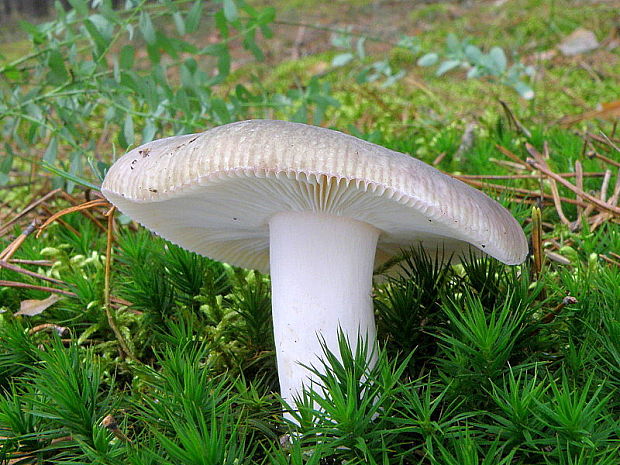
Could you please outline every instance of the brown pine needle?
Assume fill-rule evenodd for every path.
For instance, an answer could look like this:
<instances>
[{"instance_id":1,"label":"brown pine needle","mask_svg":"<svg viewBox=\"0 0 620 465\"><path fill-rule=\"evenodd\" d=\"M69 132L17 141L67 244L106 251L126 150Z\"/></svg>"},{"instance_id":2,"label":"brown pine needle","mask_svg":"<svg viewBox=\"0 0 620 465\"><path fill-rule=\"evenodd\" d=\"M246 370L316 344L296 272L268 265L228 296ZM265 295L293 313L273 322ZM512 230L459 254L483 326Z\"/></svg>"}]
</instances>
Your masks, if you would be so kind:
<instances>
[{"instance_id":1,"label":"brown pine needle","mask_svg":"<svg viewBox=\"0 0 620 465\"><path fill-rule=\"evenodd\" d=\"M617 266L620 267L620 261L615 260L603 254L599 254L599 257L609 263Z\"/></svg>"},{"instance_id":2,"label":"brown pine needle","mask_svg":"<svg viewBox=\"0 0 620 465\"><path fill-rule=\"evenodd\" d=\"M525 161L521 159L515 154L509 150L498 144L497 143L496 147L499 151L507 157L509 158L519 165L523 166L525 168L529 169L529 167Z\"/></svg>"},{"instance_id":3,"label":"brown pine needle","mask_svg":"<svg viewBox=\"0 0 620 465\"><path fill-rule=\"evenodd\" d=\"M40 266L53 266L54 262L50 260L39 260L17 259L10 259L9 262L15 264L29 265Z\"/></svg>"},{"instance_id":4,"label":"brown pine needle","mask_svg":"<svg viewBox=\"0 0 620 465\"><path fill-rule=\"evenodd\" d=\"M596 158L606 163L616 167L620 167L620 162L618 162L607 157L601 154L594 150L592 150L587 152L586 156L589 158Z\"/></svg>"},{"instance_id":5,"label":"brown pine needle","mask_svg":"<svg viewBox=\"0 0 620 465\"><path fill-rule=\"evenodd\" d=\"M56 221L64 228L72 232L75 236L80 237L81 237L81 233L75 228L60 218L57 218ZM50 217L54 215L54 213L51 209L44 205L40 206L44 212ZM38 237L38 233L37 236L35 237Z\"/></svg>"},{"instance_id":6,"label":"brown pine needle","mask_svg":"<svg viewBox=\"0 0 620 465\"><path fill-rule=\"evenodd\" d=\"M70 297L78 297L75 293L68 291L49 287L33 285L25 283L12 281L0 280L0 286L20 288L24 288L34 290L42 291L51 293L58 294Z\"/></svg>"},{"instance_id":7,"label":"brown pine needle","mask_svg":"<svg viewBox=\"0 0 620 465\"><path fill-rule=\"evenodd\" d=\"M533 256L533 277L536 281L542 271L544 253L543 255L542 236L542 226L541 211L539 207L535 206L532 209L532 239L531 237Z\"/></svg>"},{"instance_id":8,"label":"brown pine needle","mask_svg":"<svg viewBox=\"0 0 620 465\"><path fill-rule=\"evenodd\" d=\"M497 184L482 182L457 175L453 175L451 176L475 187L503 192L507 192L524 197L529 197L536 200L542 196L545 199L554 200L551 195L530 190ZM559 197L562 202L583 206L585 208L588 204L585 202L563 197Z\"/></svg>"},{"instance_id":9,"label":"brown pine needle","mask_svg":"<svg viewBox=\"0 0 620 465\"><path fill-rule=\"evenodd\" d=\"M90 201L76 206L70 207L60 211L53 215L44 222L39 229L36 236L38 238L45 228L55 221L59 218L67 214L82 210L87 209L103 206L104 207L110 207L110 203L103 199L98 199L96 200Z\"/></svg>"},{"instance_id":10,"label":"brown pine needle","mask_svg":"<svg viewBox=\"0 0 620 465\"><path fill-rule=\"evenodd\" d=\"M557 185L554 179L550 179L550 186L552 194L554 205L558 215L563 224L570 226L571 223L568 219L564 214L560 197ZM549 172L550 170L545 160L541 154L530 144L526 143L525 145L527 150L535 159L540 165L545 167ZM546 146L545 144L545 151L547 151Z\"/></svg>"},{"instance_id":11,"label":"brown pine needle","mask_svg":"<svg viewBox=\"0 0 620 465\"><path fill-rule=\"evenodd\" d=\"M579 160L575 161L576 186L579 190L583 191L583 180L584 176L582 164ZM577 219L581 218L582 212L583 211L581 206L577 206ZM576 196L577 200L582 200L580 196L577 193Z\"/></svg>"},{"instance_id":12,"label":"brown pine needle","mask_svg":"<svg viewBox=\"0 0 620 465\"><path fill-rule=\"evenodd\" d=\"M587 201L594 205L599 210L606 211L616 216L620 216L620 208L608 204L582 190L577 189L575 186L561 177L542 166L534 159L530 158L528 162L532 167L538 170L546 176L553 179L575 193L578 194Z\"/></svg>"},{"instance_id":13,"label":"brown pine needle","mask_svg":"<svg viewBox=\"0 0 620 465\"><path fill-rule=\"evenodd\" d=\"M578 302L578 300L571 296L567 296L563 298L562 302L555 307L552 311L547 314L541 319L541 323L546 324L552 322L567 305L572 305Z\"/></svg>"},{"instance_id":14,"label":"brown pine needle","mask_svg":"<svg viewBox=\"0 0 620 465\"><path fill-rule=\"evenodd\" d=\"M94 216L91 212L86 209L81 212L92 221L102 232L106 232L106 227L98 220ZM60 195L71 203L75 206L80 205L79 200L64 191L62 191Z\"/></svg>"},{"instance_id":15,"label":"brown pine needle","mask_svg":"<svg viewBox=\"0 0 620 465\"><path fill-rule=\"evenodd\" d=\"M42 275L20 267L16 265L9 263L3 260L0 260L0 268L8 269L18 273L24 274L28 276L46 281L52 283L64 286L67 286L67 283L64 282L57 279Z\"/></svg>"},{"instance_id":16,"label":"brown pine needle","mask_svg":"<svg viewBox=\"0 0 620 465\"><path fill-rule=\"evenodd\" d=\"M606 202L610 179L611 179L611 174L612 174L611 170L606 170L604 178L601 186L600 195L600 200L604 202Z\"/></svg>"},{"instance_id":17,"label":"brown pine needle","mask_svg":"<svg viewBox=\"0 0 620 465\"><path fill-rule=\"evenodd\" d=\"M56 333L61 337L65 335L69 330L69 328L49 323L42 324L32 327L27 333L31 335L42 331L49 330Z\"/></svg>"},{"instance_id":18,"label":"brown pine needle","mask_svg":"<svg viewBox=\"0 0 620 465\"><path fill-rule=\"evenodd\" d=\"M510 125L516 129L528 138L532 137L531 133L519 120L514 114L506 102L500 99L499 102L504 110L505 113Z\"/></svg>"},{"instance_id":19,"label":"brown pine needle","mask_svg":"<svg viewBox=\"0 0 620 465\"><path fill-rule=\"evenodd\" d=\"M511 175L455 175L454 177L461 179L477 179L504 180L529 179L538 179L540 175L534 174L515 174ZM602 177L606 174L603 172L589 172L583 173L582 171L581 176L586 177ZM565 178L570 178L579 176L577 172L573 173L558 173L558 176ZM577 160L576 164L579 163ZM580 168L582 166L579 164Z\"/></svg>"},{"instance_id":20,"label":"brown pine needle","mask_svg":"<svg viewBox=\"0 0 620 465\"><path fill-rule=\"evenodd\" d=\"M3 236L10 228L14 224L21 218L29 212L55 195L62 190L59 188L51 191L39 199L29 205L12 219L4 225L2 227L0 230L0 236Z\"/></svg>"}]
</instances>

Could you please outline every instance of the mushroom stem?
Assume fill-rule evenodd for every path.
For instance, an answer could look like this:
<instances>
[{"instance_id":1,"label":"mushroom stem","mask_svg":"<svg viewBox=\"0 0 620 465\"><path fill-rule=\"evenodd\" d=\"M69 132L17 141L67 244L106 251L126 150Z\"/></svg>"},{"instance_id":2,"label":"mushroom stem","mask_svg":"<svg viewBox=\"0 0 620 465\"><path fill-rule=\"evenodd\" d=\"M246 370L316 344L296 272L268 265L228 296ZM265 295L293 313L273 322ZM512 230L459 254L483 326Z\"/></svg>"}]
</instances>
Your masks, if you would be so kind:
<instances>
[{"instance_id":1,"label":"mushroom stem","mask_svg":"<svg viewBox=\"0 0 620 465\"><path fill-rule=\"evenodd\" d=\"M354 350L359 335L364 336L369 347L374 348L376 333L371 293L373 267L379 230L364 222L328 214L305 212L286 212L277 214L269 221L270 241L270 262L272 285L272 306L278 370L282 397L289 405L294 406L294 398L300 394L303 385L308 386L316 380L309 370L301 365L320 367L319 358L323 355L318 336L325 341L326 347L338 356L338 327L342 330Z\"/></svg>"}]
</instances>

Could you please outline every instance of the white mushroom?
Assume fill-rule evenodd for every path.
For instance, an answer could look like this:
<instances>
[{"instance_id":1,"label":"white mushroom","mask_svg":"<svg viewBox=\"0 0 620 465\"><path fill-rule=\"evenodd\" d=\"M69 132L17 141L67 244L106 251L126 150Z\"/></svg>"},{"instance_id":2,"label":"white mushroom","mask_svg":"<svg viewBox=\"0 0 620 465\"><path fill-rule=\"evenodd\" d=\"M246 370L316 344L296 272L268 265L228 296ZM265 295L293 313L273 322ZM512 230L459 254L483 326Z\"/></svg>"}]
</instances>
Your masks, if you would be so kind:
<instances>
[{"instance_id":1,"label":"white mushroom","mask_svg":"<svg viewBox=\"0 0 620 465\"><path fill-rule=\"evenodd\" d=\"M321 353L319 334L334 353L338 353L337 330L339 326L353 345L361 334L372 347L376 337L371 291L373 268L406 247L418 245L455 256L473 247L507 264L519 264L529 251L522 229L509 212L484 194L410 156L331 130L302 124L267 120L250 120L217 127L200 134L178 136L150 142L127 153L110 168L101 191L119 210L172 242L203 255L235 265L271 272L274 328L281 394L289 403L312 378L305 366L315 364Z\"/></svg>"}]
</instances>

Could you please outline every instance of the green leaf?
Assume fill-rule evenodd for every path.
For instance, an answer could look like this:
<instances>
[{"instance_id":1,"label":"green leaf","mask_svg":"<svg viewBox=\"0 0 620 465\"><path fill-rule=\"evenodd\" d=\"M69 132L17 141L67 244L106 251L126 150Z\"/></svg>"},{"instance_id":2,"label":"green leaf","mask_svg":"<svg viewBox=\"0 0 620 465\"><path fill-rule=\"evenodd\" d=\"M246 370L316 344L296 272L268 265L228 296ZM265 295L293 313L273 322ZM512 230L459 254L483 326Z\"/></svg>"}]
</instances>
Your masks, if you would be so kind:
<instances>
[{"instance_id":1,"label":"green leaf","mask_svg":"<svg viewBox=\"0 0 620 465\"><path fill-rule=\"evenodd\" d=\"M349 63L354 57L352 53L343 53L335 56L332 60L332 66L337 67L343 66Z\"/></svg>"},{"instance_id":2,"label":"green leaf","mask_svg":"<svg viewBox=\"0 0 620 465\"><path fill-rule=\"evenodd\" d=\"M81 152L74 152L71 157L70 170L69 174L75 178L80 176L78 176L82 171L82 162L83 158ZM70 195L72 193L76 183L72 180L68 180L66 190Z\"/></svg>"},{"instance_id":3,"label":"green leaf","mask_svg":"<svg viewBox=\"0 0 620 465\"><path fill-rule=\"evenodd\" d=\"M213 112L217 117L219 124L225 124L231 122L231 118L230 113L225 103L222 99L216 98L211 99L211 104Z\"/></svg>"},{"instance_id":4,"label":"green leaf","mask_svg":"<svg viewBox=\"0 0 620 465\"><path fill-rule=\"evenodd\" d=\"M255 58L259 61L264 61L264 55L261 49L257 45L255 40L256 30L254 29L249 29L244 36L243 44L246 49L252 52Z\"/></svg>"},{"instance_id":5,"label":"green leaf","mask_svg":"<svg viewBox=\"0 0 620 465\"><path fill-rule=\"evenodd\" d=\"M100 190L101 186L95 184L85 179L67 172L45 161L42 161L40 166L47 171L60 177L73 182L80 185L96 190Z\"/></svg>"},{"instance_id":6,"label":"green leaf","mask_svg":"<svg viewBox=\"0 0 620 465\"><path fill-rule=\"evenodd\" d=\"M85 0L67 0L69 1L69 3L79 16L87 16L88 14L88 2Z\"/></svg>"},{"instance_id":7,"label":"green leaf","mask_svg":"<svg viewBox=\"0 0 620 465\"><path fill-rule=\"evenodd\" d=\"M149 58L153 64L159 64L161 60L161 54L159 46L155 43L150 43L152 44L147 44L147 51Z\"/></svg>"},{"instance_id":8,"label":"green leaf","mask_svg":"<svg viewBox=\"0 0 620 465\"><path fill-rule=\"evenodd\" d=\"M49 163L53 163L56 159L58 148L58 141L57 137L52 137L48 145L42 158L43 161Z\"/></svg>"},{"instance_id":9,"label":"green leaf","mask_svg":"<svg viewBox=\"0 0 620 465\"><path fill-rule=\"evenodd\" d=\"M364 59L366 56L365 45L366 37L362 37L357 40L356 46L356 50L357 54L360 59Z\"/></svg>"},{"instance_id":10,"label":"green leaf","mask_svg":"<svg viewBox=\"0 0 620 465\"><path fill-rule=\"evenodd\" d=\"M218 10L215 15L215 22L218 29L222 38L226 40L229 36L228 22L225 17L223 10Z\"/></svg>"},{"instance_id":11,"label":"green leaf","mask_svg":"<svg viewBox=\"0 0 620 465\"><path fill-rule=\"evenodd\" d=\"M436 72L436 76L440 76L453 69L459 66L462 63L458 60L448 60L441 63Z\"/></svg>"},{"instance_id":12,"label":"green leaf","mask_svg":"<svg viewBox=\"0 0 620 465\"><path fill-rule=\"evenodd\" d=\"M205 2L202 0L197 0L192 6L188 12L185 24L185 28L187 33L192 33L196 31L200 23Z\"/></svg>"},{"instance_id":13,"label":"green leaf","mask_svg":"<svg viewBox=\"0 0 620 465\"><path fill-rule=\"evenodd\" d=\"M3 186L7 184L9 179L9 174L12 167L14 157L13 153L6 149L7 156L6 154L0 161L0 186ZM5 142L5 149L10 148Z\"/></svg>"},{"instance_id":14,"label":"green leaf","mask_svg":"<svg viewBox=\"0 0 620 465\"><path fill-rule=\"evenodd\" d=\"M4 76L7 80L11 80L18 81L22 79L22 71L14 66L12 65L8 65L4 70L3 74ZM3 62L5 59L3 56L2 58Z\"/></svg>"},{"instance_id":15,"label":"green leaf","mask_svg":"<svg viewBox=\"0 0 620 465\"><path fill-rule=\"evenodd\" d=\"M100 32L90 20L86 19L83 24L94 44L97 57L104 53L108 45L108 40L106 40Z\"/></svg>"},{"instance_id":16,"label":"green leaf","mask_svg":"<svg viewBox=\"0 0 620 465\"><path fill-rule=\"evenodd\" d=\"M121 49L119 56L119 62L120 68L124 70L128 70L132 68L134 64L135 50L133 46L129 45L124 45Z\"/></svg>"},{"instance_id":17,"label":"green leaf","mask_svg":"<svg viewBox=\"0 0 620 465\"><path fill-rule=\"evenodd\" d=\"M149 119L150 120L147 120L145 125L142 131L142 143L146 143L152 141L156 132L156 126L153 120Z\"/></svg>"},{"instance_id":18,"label":"green leaf","mask_svg":"<svg viewBox=\"0 0 620 465\"><path fill-rule=\"evenodd\" d=\"M50 84L55 85L60 85L66 82L70 77L65 66L64 57L58 50L54 49L49 54L47 63L50 70L47 76Z\"/></svg>"},{"instance_id":19,"label":"green leaf","mask_svg":"<svg viewBox=\"0 0 620 465\"><path fill-rule=\"evenodd\" d=\"M135 142L134 127L132 116L128 113L125 118L125 121L123 127L123 132L124 139L126 143L126 147L132 146Z\"/></svg>"},{"instance_id":20,"label":"green leaf","mask_svg":"<svg viewBox=\"0 0 620 465\"><path fill-rule=\"evenodd\" d=\"M261 10L257 19L257 23L258 23L262 33L265 38L271 38L273 35L272 29L267 26L275 20L276 12L275 8L269 7Z\"/></svg>"},{"instance_id":21,"label":"green leaf","mask_svg":"<svg viewBox=\"0 0 620 465\"><path fill-rule=\"evenodd\" d=\"M223 0L223 9L225 18L230 22L234 22L238 20L238 10L234 0Z\"/></svg>"},{"instance_id":22,"label":"green leaf","mask_svg":"<svg viewBox=\"0 0 620 465\"><path fill-rule=\"evenodd\" d=\"M521 97L527 100L532 100L530 99L534 98L535 94L532 88L527 84L521 81L517 81L517 82L511 85L519 94Z\"/></svg>"},{"instance_id":23,"label":"green leaf","mask_svg":"<svg viewBox=\"0 0 620 465\"><path fill-rule=\"evenodd\" d=\"M186 89L181 89L175 93L175 98L174 100L176 108L181 111L187 116L191 113L189 100Z\"/></svg>"},{"instance_id":24,"label":"green leaf","mask_svg":"<svg viewBox=\"0 0 620 465\"><path fill-rule=\"evenodd\" d=\"M438 54L436 53L427 53L418 59L417 64L419 66L425 67L430 66L436 64L439 58Z\"/></svg>"},{"instance_id":25,"label":"green leaf","mask_svg":"<svg viewBox=\"0 0 620 465\"><path fill-rule=\"evenodd\" d=\"M19 21L19 24L22 30L23 30L30 36L32 40L35 45L39 45L45 42L45 36L37 26L31 23L24 21Z\"/></svg>"},{"instance_id":26,"label":"green leaf","mask_svg":"<svg viewBox=\"0 0 620 465\"><path fill-rule=\"evenodd\" d=\"M467 77L468 79L472 78L476 78L484 75L485 74L483 70L476 66L473 66L473 67L469 69L467 73Z\"/></svg>"},{"instance_id":27,"label":"green leaf","mask_svg":"<svg viewBox=\"0 0 620 465\"><path fill-rule=\"evenodd\" d=\"M177 11L172 14L173 19L175 24L175 26L179 35L185 35L186 31L186 27L185 22L181 13Z\"/></svg>"},{"instance_id":28,"label":"green leaf","mask_svg":"<svg viewBox=\"0 0 620 465\"><path fill-rule=\"evenodd\" d=\"M228 49L225 44L221 43L218 43L207 46L201 52L202 54L211 55L217 57L218 74L218 81L228 76L230 72L231 60L230 54Z\"/></svg>"},{"instance_id":29,"label":"green leaf","mask_svg":"<svg viewBox=\"0 0 620 465\"><path fill-rule=\"evenodd\" d=\"M483 54L479 48L475 46L471 45L467 45L465 48L465 54L470 61L475 64L480 64L483 58Z\"/></svg>"},{"instance_id":30,"label":"green leaf","mask_svg":"<svg viewBox=\"0 0 620 465\"><path fill-rule=\"evenodd\" d=\"M156 35L154 27L152 21L150 17L146 12L142 11L140 15L139 24L139 28L147 44L154 44L156 40Z\"/></svg>"},{"instance_id":31,"label":"green leaf","mask_svg":"<svg viewBox=\"0 0 620 465\"><path fill-rule=\"evenodd\" d=\"M507 65L507 59L505 54L502 48L498 47L493 47L489 53L490 58L492 59L496 67L500 74L505 72Z\"/></svg>"},{"instance_id":32,"label":"green leaf","mask_svg":"<svg viewBox=\"0 0 620 465\"><path fill-rule=\"evenodd\" d=\"M446 43L446 47L449 52L453 53L457 53L461 51L461 44L459 40L455 34L451 33L447 35Z\"/></svg>"}]
</instances>

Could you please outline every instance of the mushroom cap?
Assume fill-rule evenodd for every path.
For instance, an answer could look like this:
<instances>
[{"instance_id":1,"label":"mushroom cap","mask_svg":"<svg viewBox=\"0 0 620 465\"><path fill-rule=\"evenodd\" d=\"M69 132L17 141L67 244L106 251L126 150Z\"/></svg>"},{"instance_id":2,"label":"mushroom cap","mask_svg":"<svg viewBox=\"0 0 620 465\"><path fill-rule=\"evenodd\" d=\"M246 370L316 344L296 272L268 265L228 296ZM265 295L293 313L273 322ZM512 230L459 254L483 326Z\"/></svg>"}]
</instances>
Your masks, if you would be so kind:
<instances>
[{"instance_id":1,"label":"mushroom cap","mask_svg":"<svg viewBox=\"0 0 620 465\"><path fill-rule=\"evenodd\" d=\"M381 231L377 247L376 264L382 263L404 248L418 244L444 255L457 256L469 250L471 246L507 264L520 264L528 254L527 242L521 227L506 209L484 194L414 158L336 131L298 123L269 120L248 120L220 126L199 134L181 135L153 141L132 150L116 161L107 174L102 186L103 195L122 212L164 238L185 248L220 261L265 272L269 270L269 220L275 214L288 211L306 211L347 217L370 224Z\"/></svg>"}]
</instances>

